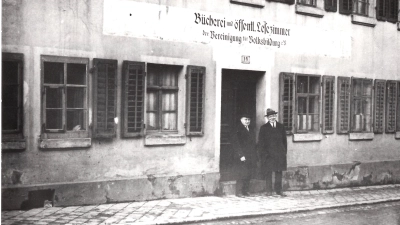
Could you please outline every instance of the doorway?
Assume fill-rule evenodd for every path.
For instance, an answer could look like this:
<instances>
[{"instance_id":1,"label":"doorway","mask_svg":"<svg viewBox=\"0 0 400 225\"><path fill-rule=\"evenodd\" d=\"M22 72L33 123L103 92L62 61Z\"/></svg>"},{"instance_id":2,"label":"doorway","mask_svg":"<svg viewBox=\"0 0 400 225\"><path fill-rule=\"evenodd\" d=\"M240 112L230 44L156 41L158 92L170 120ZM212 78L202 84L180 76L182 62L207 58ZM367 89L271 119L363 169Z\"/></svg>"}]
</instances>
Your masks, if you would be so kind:
<instances>
[{"instance_id":1,"label":"doorway","mask_svg":"<svg viewBox=\"0 0 400 225\"><path fill-rule=\"evenodd\" d=\"M236 180L240 178L241 171L234 159L233 151L231 143L231 133L240 123L240 116L245 113L251 115L251 125L253 129L256 121L256 106L257 84L264 73L264 72L259 71L258 71L223 69L222 72L221 108L221 124L220 147L220 169L221 181Z\"/></svg>"}]
</instances>

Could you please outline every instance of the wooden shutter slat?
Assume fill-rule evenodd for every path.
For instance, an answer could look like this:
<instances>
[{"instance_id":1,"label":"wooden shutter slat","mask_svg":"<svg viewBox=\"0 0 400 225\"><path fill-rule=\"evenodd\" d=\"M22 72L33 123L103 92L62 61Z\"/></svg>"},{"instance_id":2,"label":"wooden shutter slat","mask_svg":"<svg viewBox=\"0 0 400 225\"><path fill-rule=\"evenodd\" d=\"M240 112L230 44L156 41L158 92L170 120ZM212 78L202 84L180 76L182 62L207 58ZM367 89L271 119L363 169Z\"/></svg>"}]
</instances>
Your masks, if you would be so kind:
<instances>
[{"instance_id":1,"label":"wooden shutter slat","mask_svg":"<svg viewBox=\"0 0 400 225\"><path fill-rule=\"evenodd\" d=\"M322 124L322 132L325 133L333 133L334 131L333 123L334 117L334 87L335 77L333 76L323 76L323 92L322 90L323 97L322 101L323 99L322 107L323 105Z\"/></svg>"},{"instance_id":2,"label":"wooden shutter slat","mask_svg":"<svg viewBox=\"0 0 400 225\"><path fill-rule=\"evenodd\" d=\"M375 80L374 89L375 89L374 104L374 133L383 133L384 120L385 112L385 99L386 81L384 80Z\"/></svg>"},{"instance_id":3,"label":"wooden shutter slat","mask_svg":"<svg viewBox=\"0 0 400 225\"><path fill-rule=\"evenodd\" d=\"M93 63L95 68L94 81L94 94L93 121L94 119L93 128L93 138L114 138L116 135L115 128L114 119L116 115L116 90L115 85L117 77L117 60L102 59L94 58Z\"/></svg>"},{"instance_id":4,"label":"wooden shutter slat","mask_svg":"<svg viewBox=\"0 0 400 225\"><path fill-rule=\"evenodd\" d=\"M280 73L279 92L280 103L279 108L279 118L281 118L281 121L285 128L287 134L293 134L294 130L293 122L294 108L294 91L295 87L294 86L294 74L292 73Z\"/></svg>"},{"instance_id":5,"label":"wooden shutter slat","mask_svg":"<svg viewBox=\"0 0 400 225\"><path fill-rule=\"evenodd\" d=\"M396 118L397 98L397 93L398 91L397 86L397 82L395 81L387 81L386 88L387 89L386 96L386 129L386 133L394 133L396 130Z\"/></svg>"},{"instance_id":6,"label":"wooden shutter slat","mask_svg":"<svg viewBox=\"0 0 400 225\"><path fill-rule=\"evenodd\" d=\"M341 134L342 133L347 133L349 132L350 124L350 98L351 82L351 78L349 77L338 77L337 88L338 97L337 108L337 133Z\"/></svg>"},{"instance_id":7,"label":"wooden shutter slat","mask_svg":"<svg viewBox=\"0 0 400 225\"><path fill-rule=\"evenodd\" d=\"M204 92L205 84L205 76L206 68L197 66L188 66L187 71L187 106L186 129L186 134L190 136L202 136L204 133L204 106L205 90Z\"/></svg>"}]
</instances>

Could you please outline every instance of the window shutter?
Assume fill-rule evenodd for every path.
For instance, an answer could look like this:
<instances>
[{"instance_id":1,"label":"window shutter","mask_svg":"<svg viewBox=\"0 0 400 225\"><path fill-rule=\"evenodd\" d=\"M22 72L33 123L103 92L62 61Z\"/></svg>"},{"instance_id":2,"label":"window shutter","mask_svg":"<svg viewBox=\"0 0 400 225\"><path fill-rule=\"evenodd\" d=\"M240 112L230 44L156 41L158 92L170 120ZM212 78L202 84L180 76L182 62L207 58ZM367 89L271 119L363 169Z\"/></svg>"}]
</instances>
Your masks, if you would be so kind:
<instances>
[{"instance_id":1,"label":"window shutter","mask_svg":"<svg viewBox=\"0 0 400 225\"><path fill-rule=\"evenodd\" d=\"M349 131L350 119L350 105L351 78L349 77L338 77L337 88L338 86L337 94L338 92L337 113L337 133L348 133Z\"/></svg>"},{"instance_id":2,"label":"window shutter","mask_svg":"<svg viewBox=\"0 0 400 225\"><path fill-rule=\"evenodd\" d=\"M339 13L344 14L351 14L353 9L353 5L352 0L339 0Z\"/></svg>"},{"instance_id":3,"label":"window shutter","mask_svg":"<svg viewBox=\"0 0 400 225\"><path fill-rule=\"evenodd\" d=\"M337 0L325 0L325 10L329 12L336 12L337 10Z\"/></svg>"},{"instance_id":4,"label":"window shutter","mask_svg":"<svg viewBox=\"0 0 400 225\"><path fill-rule=\"evenodd\" d=\"M397 82L395 81L387 81L386 87L387 91L386 108L386 132L388 133L392 133L396 131L396 118L397 98L397 93L398 91L397 86Z\"/></svg>"},{"instance_id":5,"label":"window shutter","mask_svg":"<svg viewBox=\"0 0 400 225\"><path fill-rule=\"evenodd\" d=\"M385 2L389 0L376 0L376 16L377 20L386 21L386 6Z\"/></svg>"},{"instance_id":6,"label":"window shutter","mask_svg":"<svg viewBox=\"0 0 400 225\"><path fill-rule=\"evenodd\" d=\"M399 4L398 0L385 0L386 4L387 4L386 11L386 17L387 21L391 22L395 22L394 23L398 21L399 5Z\"/></svg>"},{"instance_id":7,"label":"window shutter","mask_svg":"<svg viewBox=\"0 0 400 225\"><path fill-rule=\"evenodd\" d=\"M396 109L397 108L396 112L399 112L399 113L396 114L396 131L400 131L400 86L400 82L397 82L397 105Z\"/></svg>"},{"instance_id":8,"label":"window shutter","mask_svg":"<svg viewBox=\"0 0 400 225\"><path fill-rule=\"evenodd\" d=\"M93 61L95 72L93 79L94 79L94 89L93 97L94 95L93 118L93 138L112 138L116 136L114 119L116 116L116 109L117 87L117 60L98 59L94 58Z\"/></svg>"},{"instance_id":9,"label":"window shutter","mask_svg":"<svg viewBox=\"0 0 400 225\"><path fill-rule=\"evenodd\" d=\"M186 95L187 103L186 134L189 136L202 136L204 133L204 126L205 92L205 76L206 68L197 66L188 66L187 69L187 97Z\"/></svg>"},{"instance_id":10,"label":"window shutter","mask_svg":"<svg viewBox=\"0 0 400 225\"><path fill-rule=\"evenodd\" d=\"M375 80L375 84L374 87L375 91L374 102L374 133L383 133L384 120L385 110L385 97L386 81L384 80Z\"/></svg>"},{"instance_id":11,"label":"window shutter","mask_svg":"<svg viewBox=\"0 0 400 225\"><path fill-rule=\"evenodd\" d=\"M325 133L333 133L334 131L333 125L334 115L334 87L335 77L333 76L323 76L323 93L322 91L323 97L323 112L322 117L323 115L322 122L322 132Z\"/></svg>"},{"instance_id":12,"label":"window shutter","mask_svg":"<svg viewBox=\"0 0 400 225\"><path fill-rule=\"evenodd\" d=\"M143 62L123 61L123 70L122 74L123 78L122 85L122 124L122 137L138 137L143 135L144 122L144 112L145 90L145 63Z\"/></svg>"},{"instance_id":13,"label":"window shutter","mask_svg":"<svg viewBox=\"0 0 400 225\"><path fill-rule=\"evenodd\" d=\"M284 126L286 130L286 134L292 134L294 128L293 124L294 106L294 98L295 100L294 93L295 86L294 83L294 74L292 73L280 73L279 92L279 99L280 97L279 105L280 103L279 110L279 117Z\"/></svg>"}]
</instances>

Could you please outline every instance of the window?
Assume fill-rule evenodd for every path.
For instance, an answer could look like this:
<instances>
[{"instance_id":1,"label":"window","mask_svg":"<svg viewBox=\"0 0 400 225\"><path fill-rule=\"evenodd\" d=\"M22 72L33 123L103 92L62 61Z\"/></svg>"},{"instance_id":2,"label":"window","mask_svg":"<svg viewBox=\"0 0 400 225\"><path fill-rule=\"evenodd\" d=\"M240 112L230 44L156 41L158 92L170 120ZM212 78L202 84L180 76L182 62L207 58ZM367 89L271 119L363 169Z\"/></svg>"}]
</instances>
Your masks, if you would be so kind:
<instances>
[{"instance_id":1,"label":"window","mask_svg":"<svg viewBox=\"0 0 400 225\"><path fill-rule=\"evenodd\" d=\"M352 78L352 85L351 83L352 88L351 111L351 132L371 132L372 118L372 79L368 79Z\"/></svg>"},{"instance_id":2,"label":"window","mask_svg":"<svg viewBox=\"0 0 400 225\"><path fill-rule=\"evenodd\" d=\"M177 122L178 114L177 110L178 98L178 75L181 68L180 66L148 64L147 86L146 115L147 116L146 123L146 131L150 132L154 131L159 132L177 132Z\"/></svg>"},{"instance_id":3,"label":"window","mask_svg":"<svg viewBox=\"0 0 400 225\"><path fill-rule=\"evenodd\" d=\"M18 53L2 53L2 127L2 140L11 139L19 139L23 138L23 93L23 55Z\"/></svg>"},{"instance_id":4,"label":"window","mask_svg":"<svg viewBox=\"0 0 400 225\"><path fill-rule=\"evenodd\" d=\"M200 136L204 134L204 107L205 101L204 97L205 93L204 94L205 76L205 67L188 66L187 71L187 111L186 134L192 136Z\"/></svg>"},{"instance_id":5,"label":"window","mask_svg":"<svg viewBox=\"0 0 400 225\"><path fill-rule=\"evenodd\" d=\"M143 135L144 121L143 122L144 114L144 108L145 94L144 90L145 84L145 63L141 62L123 61L123 70L122 77L123 75L122 88L122 137L137 137Z\"/></svg>"},{"instance_id":6,"label":"window","mask_svg":"<svg viewBox=\"0 0 400 225\"><path fill-rule=\"evenodd\" d=\"M323 93L322 102L323 100L322 107L323 107L322 130L323 133L333 133L334 131L333 125L334 115L334 87L335 77L333 76L323 76L323 88L322 95Z\"/></svg>"},{"instance_id":7,"label":"window","mask_svg":"<svg viewBox=\"0 0 400 225\"><path fill-rule=\"evenodd\" d=\"M353 11L353 5L352 0L339 0L339 12L342 14L351 14Z\"/></svg>"},{"instance_id":8,"label":"window","mask_svg":"<svg viewBox=\"0 0 400 225\"><path fill-rule=\"evenodd\" d=\"M368 16L368 12L369 4L368 0L354 0L354 14L362 15L364 16Z\"/></svg>"},{"instance_id":9,"label":"window","mask_svg":"<svg viewBox=\"0 0 400 225\"><path fill-rule=\"evenodd\" d=\"M293 129L297 133L319 133L321 125L320 113L321 77L322 76L316 75L285 73L280 73L280 106L279 115L283 124L285 127L287 134L293 133ZM327 131L331 130L333 125L332 122L333 114L329 111L333 109L333 91L331 87L332 77L328 77L323 80L327 83L327 87L324 91L324 103L323 118L327 121L325 124Z\"/></svg>"},{"instance_id":10,"label":"window","mask_svg":"<svg viewBox=\"0 0 400 225\"><path fill-rule=\"evenodd\" d=\"M377 19L382 21L397 22L398 20L398 16L399 4L398 0L377 0L376 5L377 3L376 10L376 15Z\"/></svg>"},{"instance_id":11,"label":"window","mask_svg":"<svg viewBox=\"0 0 400 225\"><path fill-rule=\"evenodd\" d=\"M324 6L326 11L331 12L336 12L337 10L337 0L325 0L325 2Z\"/></svg>"},{"instance_id":12,"label":"window","mask_svg":"<svg viewBox=\"0 0 400 225\"><path fill-rule=\"evenodd\" d=\"M383 133L384 127L385 104L385 99L386 81L384 80L375 80L375 84L374 88L375 92L374 101L374 126L373 124L374 129L374 133Z\"/></svg>"},{"instance_id":13,"label":"window","mask_svg":"<svg viewBox=\"0 0 400 225\"><path fill-rule=\"evenodd\" d=\"M315 0L298 0L297 3L303 5L316 7L317 3L317 1Z\"/></svg>"},{"instance_id":14,"label":"window","mask_svg":"<svg viewBox=\"0 0 400 225\"><path fill-rule=\"evenodd\" d=\"M397 87L398 86L396 81L387 81L386 88L387 88L386 109L386 132L389 133L394 133L396 130L396 109L398 103L397 102L397 96L399 91Z\"/></svg>"},{"instance_id":15,"label":"window","mask_svg":"<svg viewBox=\"0 0 400 225\"><path fill-rule=\"evenodd\" d=\"M88 137L88 83L87 79L88 59L82 58L63 57L53 56L41 56L42 96L42 131L44 138L69 138Z\"/></svg>"},{"instance_id":16,"label":"window","mask_svg":"<svg viewBox=\"0 0 400 225\"><path fill-rule=\"evenodd\" d=\"M116 116L117 85L116 81L117 77L117 60L95 59L93 61L95 72L93 78L93 84L94 88L93 95L93 137L98 138L112 138L116 136L115 129L115 124L114 119Z\"/></svg>"},{"instance_id":17,"label":"window","mask_svg":"<svg viewBox=\"0 0 400 225\"><path fill-rule=\"evenodd\" d=\"M311 132L318 132L320 127L319 109L320 91L321 83L320 76L308 75L302 75L296 74L296 109L295 113L296 125L296 131L300 133Z\"/></svg>"}]
</instances>

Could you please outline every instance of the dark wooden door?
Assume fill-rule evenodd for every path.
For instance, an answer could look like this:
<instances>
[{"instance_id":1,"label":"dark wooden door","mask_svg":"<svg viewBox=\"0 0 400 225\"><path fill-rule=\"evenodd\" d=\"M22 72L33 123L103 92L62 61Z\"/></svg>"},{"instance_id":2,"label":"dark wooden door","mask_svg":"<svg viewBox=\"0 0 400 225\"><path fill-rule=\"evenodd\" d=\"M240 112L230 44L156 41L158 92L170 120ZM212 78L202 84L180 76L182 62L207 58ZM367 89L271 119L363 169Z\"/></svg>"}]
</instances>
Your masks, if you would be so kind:
<instances>
[{"instance_id":1,"label":"dark wooden door","mask_svg":"<svg viewBox=\"0 0 400 225\"><path fill-rule=\"evenodd\" d=\"M240 124L240 116L244 113L249 114L252 118L252 123L255 123L256 109L256 84L258 76L253 75L254 71L230 70L223 70L222 73L221 114L221 128L220 151L220 165L221 181L232 180L236 180L240 174L239 168L237 167L237 163L234 158L233 151L231 144L231 133L233 129Z\"/></svg>"}]
</instances>

